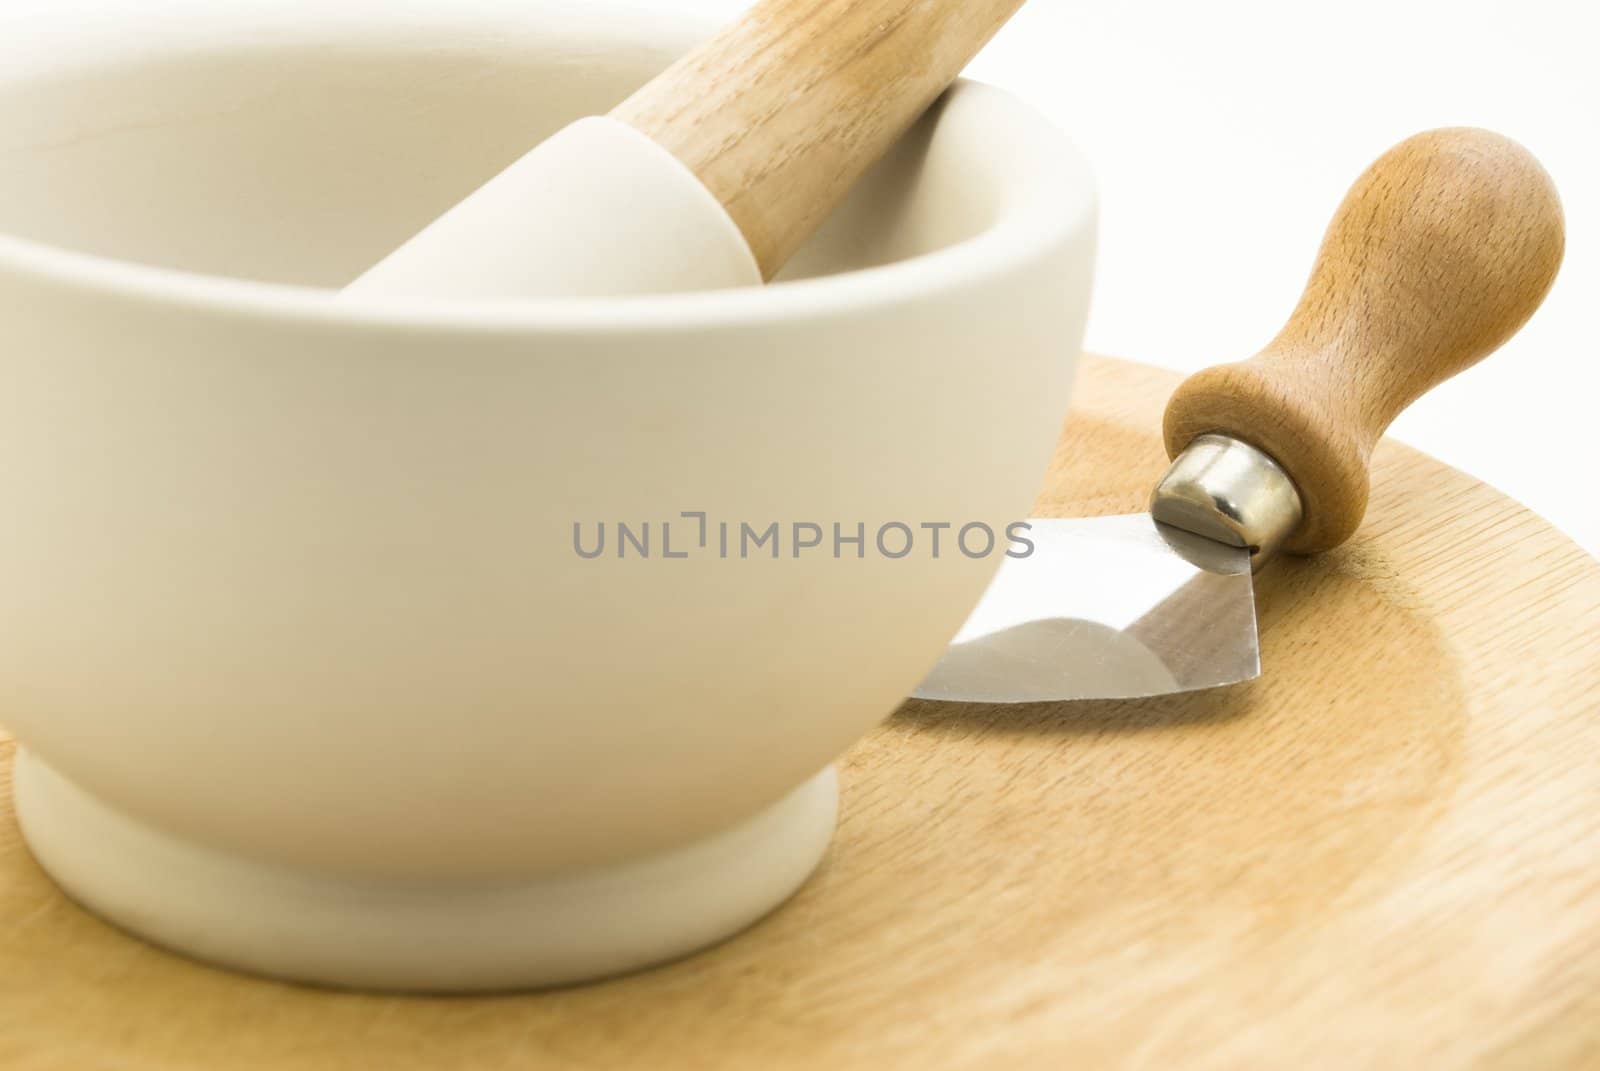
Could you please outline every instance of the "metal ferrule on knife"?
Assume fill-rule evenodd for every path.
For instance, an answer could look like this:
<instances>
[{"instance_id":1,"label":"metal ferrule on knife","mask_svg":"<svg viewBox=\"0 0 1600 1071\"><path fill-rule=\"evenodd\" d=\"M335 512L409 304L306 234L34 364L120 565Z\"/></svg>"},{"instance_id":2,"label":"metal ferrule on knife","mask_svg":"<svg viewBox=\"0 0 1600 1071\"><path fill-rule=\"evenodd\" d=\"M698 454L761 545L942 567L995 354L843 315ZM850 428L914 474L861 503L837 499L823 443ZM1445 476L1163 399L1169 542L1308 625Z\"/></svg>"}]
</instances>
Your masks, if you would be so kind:
<instances>
[{"instance_id":1,"label":"metal ferrule on knife","mask_svg":"<svg viewBox=\"0 0 1600 1071\"><path fill-rule=\"evenodd\" d=\"M1151 519L1219 542L1249 549L1253 572L1273 558L1303 519L1302 500L1292 480L1270 456L1243 441L1210 433L1194 440L1174 461L1153 492L1150 505Z\"/></svg>"}]
</instances>

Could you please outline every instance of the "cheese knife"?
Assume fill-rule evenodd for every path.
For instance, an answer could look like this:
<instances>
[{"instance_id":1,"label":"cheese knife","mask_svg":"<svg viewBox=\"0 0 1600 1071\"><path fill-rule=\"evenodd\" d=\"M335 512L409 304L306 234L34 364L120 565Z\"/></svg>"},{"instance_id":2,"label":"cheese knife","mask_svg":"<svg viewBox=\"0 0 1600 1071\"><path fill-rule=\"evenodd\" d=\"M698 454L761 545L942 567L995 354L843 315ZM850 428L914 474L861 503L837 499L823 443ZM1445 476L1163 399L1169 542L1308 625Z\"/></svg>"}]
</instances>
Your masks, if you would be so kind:
<instances>
[{"instance_id":1,"label":"cheese knife","mask_svg":"<svg viewBox=\"0 0 1600 1071\"><path fill-rule=\"evenodd\" d=\"M1453 127L1419 134L1390 149L1357 180L1332 220L1301 301L1276 339L1251 360L1213 367L1186 380L1168 401L1163 434L1172 465L1153 489L1149 513L1117 517L1033 520L1030 555L1005 560L982 600L914 697L955 702L1004 703L1141 697L1241 683L1261 673L1252 575L1279 554L1312 555L1340 546L1358 529L1366 510L1371 450L1395 417L1426 391L1497 350L1538 308L1553 282L1564 253L1563 210L1550 176L1521 145L1486 130Z\"/></svg>"}]
</instances>

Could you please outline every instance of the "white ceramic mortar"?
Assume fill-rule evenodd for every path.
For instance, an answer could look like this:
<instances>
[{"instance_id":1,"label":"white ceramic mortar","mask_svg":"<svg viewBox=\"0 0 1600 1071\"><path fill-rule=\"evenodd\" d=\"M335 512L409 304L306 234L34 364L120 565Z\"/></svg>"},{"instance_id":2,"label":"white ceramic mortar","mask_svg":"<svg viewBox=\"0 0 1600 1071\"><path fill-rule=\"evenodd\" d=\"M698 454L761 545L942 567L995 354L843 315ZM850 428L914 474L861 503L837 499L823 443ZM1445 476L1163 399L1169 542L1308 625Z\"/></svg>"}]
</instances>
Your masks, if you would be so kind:
<instances>
[{"instance_id":1,"label":"white ceramic mortar","mask_svg":"<svg viewBox=\"0 0 1600 1071\"><path fill-rule=\"evenodd\" d=\"M735 933L791 894L823 854L837 806L831 759L890 712L937 658L1001 559L952 555L781 558L579 559L573 523L662 521L705 510L713 522L854 524L1005 523L1025 517L1065 412L1090 287L1094 209L1087 168L1054 128L1003 92L967 83L885 163L774 287L657 298L389 305L332 292L566 120L606 109L688 47L707 27L632 14L612 3L190 2L87 16L77 1L26 8L0 31L0 719L21 740L16 800L30 846L72 897L137 934L208 960L299 980L382 988L473 989L561 983L654 963Z\"/></svg>"}]
</instances>

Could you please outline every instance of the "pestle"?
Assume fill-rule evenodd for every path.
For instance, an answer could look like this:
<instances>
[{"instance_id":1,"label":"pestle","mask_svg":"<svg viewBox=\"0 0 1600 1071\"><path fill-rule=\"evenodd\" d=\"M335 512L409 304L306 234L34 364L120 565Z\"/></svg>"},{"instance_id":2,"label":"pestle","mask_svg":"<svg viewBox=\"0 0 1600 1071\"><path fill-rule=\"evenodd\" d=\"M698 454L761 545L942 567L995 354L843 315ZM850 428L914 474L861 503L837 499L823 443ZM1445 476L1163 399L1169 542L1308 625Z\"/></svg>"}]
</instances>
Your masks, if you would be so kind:
<instances>
[{"instance_id":1,"label":"pestle","mask_svg":"<svg viewBox=\"0 0 1600 1071\"><path fill-rule=\"evenodd\" d=\"M935 101L1025 0L762 0L730 26L629 97L608 115L580 119L536 147L359 277L345 292L366 296L492 298L645 294L758 285L772 278L861 178Z\"/></svg>"}]
</instances>

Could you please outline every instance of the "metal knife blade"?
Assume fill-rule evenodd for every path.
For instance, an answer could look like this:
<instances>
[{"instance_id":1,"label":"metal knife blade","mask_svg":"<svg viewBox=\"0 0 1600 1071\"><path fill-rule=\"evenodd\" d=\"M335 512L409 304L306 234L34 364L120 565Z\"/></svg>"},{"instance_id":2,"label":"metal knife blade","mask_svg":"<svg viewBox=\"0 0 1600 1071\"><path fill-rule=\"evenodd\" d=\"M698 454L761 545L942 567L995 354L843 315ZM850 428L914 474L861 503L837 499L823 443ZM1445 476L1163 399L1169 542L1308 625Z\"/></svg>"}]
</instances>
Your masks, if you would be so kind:
<instances>
[{"instance_id":1,"label":"metal knife blade","mask_svg":"<svg viewBox=\"0 0 1600 1071\"><path fill-rule=\"evenodd\" d=\"M1141 697L1238 683L1260 675L1250 552L1158 523L1147 513L1122 516L1031 521L1032 555L1005 560L981 601L933 671L913 694L915 698L972 703L1004 703Z\"/></svg>"}]
</instances>

